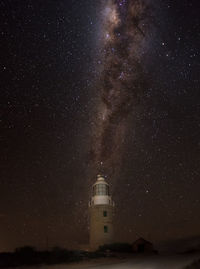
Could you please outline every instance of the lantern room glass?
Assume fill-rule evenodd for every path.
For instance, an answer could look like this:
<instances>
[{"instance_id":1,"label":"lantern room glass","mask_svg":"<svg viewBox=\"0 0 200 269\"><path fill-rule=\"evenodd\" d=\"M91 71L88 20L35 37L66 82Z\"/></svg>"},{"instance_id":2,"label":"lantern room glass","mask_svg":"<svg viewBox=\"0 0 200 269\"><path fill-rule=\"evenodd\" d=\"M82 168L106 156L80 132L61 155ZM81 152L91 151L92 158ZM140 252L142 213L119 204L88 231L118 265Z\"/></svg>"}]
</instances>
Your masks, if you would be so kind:
<instances>
[{"instance_id":1,"label":"lantern room glass","mask_svg":"<svg viewBox=\"0 0 200 269\"><path fill-rule=\"evenodd\" d=\"M94 186L93 189L93 196L98 195L110 195L109 190L109 186L105 184L98 184Z\"/></svg>"}]
</instances>

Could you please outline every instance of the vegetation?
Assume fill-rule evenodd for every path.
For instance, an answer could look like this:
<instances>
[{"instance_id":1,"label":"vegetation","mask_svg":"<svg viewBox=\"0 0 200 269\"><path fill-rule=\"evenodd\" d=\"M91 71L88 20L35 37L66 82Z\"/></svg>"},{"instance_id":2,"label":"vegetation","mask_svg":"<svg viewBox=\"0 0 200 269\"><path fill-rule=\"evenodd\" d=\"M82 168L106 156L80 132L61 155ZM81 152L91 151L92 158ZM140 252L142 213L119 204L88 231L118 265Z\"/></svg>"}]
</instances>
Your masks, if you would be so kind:
<instances>
[{"instance_id":1,"label":"vegetation","mask_svg":"<svg viewBox=\"0 0 200 269\"><path fill-rule=\"evenodd\" d=\"M74 262L80 261L85 258L89 258L90 255L86 252L80 251L72 251L57 247L54 248L50 251L37 251L34 247L28 246L23 246L25 247L15 249L15 252L11 253L0 253L0 268L13 267L18 266L29 265L50 264L56 264Z\"/></svg>"},{"instance_id":2,"label":"vegetation","mask_svg":"<svg viewBox=\"0 0 200 269\"><path fill-rule=\"evenodd\" d=\"M57 264L74 262L78 262L84 260L104 257L111 256L115 253L128 253L132 252L132 245L125 243L116 243L114 244L101 246L98 250L99 251L91 252L75 250L69 250L62 248L58 247L54 247L54 248L48 251L39 251L35 248L31 246L26 246L16 249L15 252L9 253L0 253L0 268L4 268L21 266L38 265L44 264L49 265Z\"/></svg>"},{"instance_id":3,"label":"vegetation","mask_svg":"<svg viewBox=\"0 0 200 269\"><path fill-rule=\"evenodd\" d=\"M133 252L132 247L132 245L127 243L113 243L115 244L111 244L100 246L99 249L100 252L109 252L107 251L118 253L131 253Z\"/></svg>"},{"instance_id":4,"label":"vegetation","mask_svg":"<svg viewBox=\"0 0 200 269\"><path fill-rule=\"evenodd\" d=\"M200 259L197 261L196 261L192 264L186 267L185 269L199 269L200 267Z\"/></svg>"}]
</instances>

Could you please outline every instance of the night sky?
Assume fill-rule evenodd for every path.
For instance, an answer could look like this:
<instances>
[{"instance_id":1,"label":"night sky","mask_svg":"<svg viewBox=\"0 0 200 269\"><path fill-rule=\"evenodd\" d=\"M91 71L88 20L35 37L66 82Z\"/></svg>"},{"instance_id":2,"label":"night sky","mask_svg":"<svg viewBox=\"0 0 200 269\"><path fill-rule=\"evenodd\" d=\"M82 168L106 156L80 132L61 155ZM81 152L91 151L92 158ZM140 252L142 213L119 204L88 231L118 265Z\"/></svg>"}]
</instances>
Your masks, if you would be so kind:
<instances>
[{"instance_id":1,"label":"night sky","mask_svg":"<svg viewBox=\"0 0 200 269\"><path fill-rule=\"evenodd\" d=\"M0 150L0 251L11 250L22 245L32 245L42 248L57 246L72 248L88 243L88 205L91 185L95 182L97 173L103 173L112 187L112 193L116 206L115 223L116 241L134 241L139 235L154 242L200 235L200 53L200 5L198 0L98 0L0 0Z\"/></svg>"}]
</instances>

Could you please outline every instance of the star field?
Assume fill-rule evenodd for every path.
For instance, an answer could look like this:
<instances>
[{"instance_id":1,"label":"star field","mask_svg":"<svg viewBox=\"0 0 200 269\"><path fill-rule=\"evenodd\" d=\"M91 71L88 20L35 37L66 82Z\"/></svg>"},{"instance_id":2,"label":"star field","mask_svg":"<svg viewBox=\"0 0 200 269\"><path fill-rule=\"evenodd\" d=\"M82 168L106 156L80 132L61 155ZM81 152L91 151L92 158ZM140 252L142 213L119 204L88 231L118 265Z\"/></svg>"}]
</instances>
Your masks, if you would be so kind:
<instances>
[{"instance_id":1,"label":"star field","mask_svg":"<svg viewBox=\"0 0 200 269\"><path fill-rule=\"evenodd\" d=\"M48 236L49 247L57 245L72 248L88 242L88 204L91 183L95 181L90 171L92 166L90 152L96 126L98 122L99 86L102 64L102 32L101 7L96 1L66 1L0 0L0 81L1 85L0 98L0 146L1 150L0 163L0 251L10 250L23 245L34 245L45 249ZM115 217L117 241L134 241L139 235L151 241L162 241L199 235L200 215L200 170L199 166L200 158L200 107L199 78L200 62L199 47L200 33L199 4L196 0L168 1L157 0L154 6L153 26L149 33L151 39L141 53L143 71L148 82L138 101L134 104L128 119L126 134L120 142L124 148L120 157L120 168L115 177L106 178L112 186L114 199L116 203L116 213ZM120 6L126 5L126 1L118 1Z\"/></svg>"}]
</instances>

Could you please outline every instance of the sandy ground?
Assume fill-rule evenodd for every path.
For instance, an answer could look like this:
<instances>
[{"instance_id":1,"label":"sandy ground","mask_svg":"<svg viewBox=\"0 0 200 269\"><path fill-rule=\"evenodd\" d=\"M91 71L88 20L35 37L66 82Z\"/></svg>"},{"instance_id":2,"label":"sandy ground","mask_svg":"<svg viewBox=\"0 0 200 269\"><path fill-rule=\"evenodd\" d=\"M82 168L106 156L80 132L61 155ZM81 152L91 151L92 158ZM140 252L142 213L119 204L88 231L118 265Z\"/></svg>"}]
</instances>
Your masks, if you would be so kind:
<instances>
[{"instance_id":1,"label":"sandy ground","mask_svg":"<svg viewBox=\"0 0 200 269\"><path fill-rule=\"evenodd\" d=\"M49 266L31 267L31 269L39 269L37 268L44 269L182 269L186 266L190 264L194 261L200 258L200 254L195 254L191 255L178 255L168 256L164 255L162 256L158 255L152 256L139 256L131 258L119 259L109 258L94 260L88 262L84 262L73 264L59 265ZM23 269L27 269L27 267L23 267Z\"/></svg>"}]
</instances>

